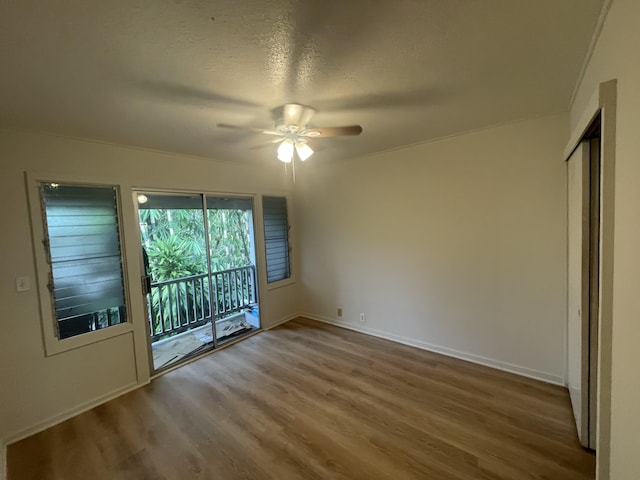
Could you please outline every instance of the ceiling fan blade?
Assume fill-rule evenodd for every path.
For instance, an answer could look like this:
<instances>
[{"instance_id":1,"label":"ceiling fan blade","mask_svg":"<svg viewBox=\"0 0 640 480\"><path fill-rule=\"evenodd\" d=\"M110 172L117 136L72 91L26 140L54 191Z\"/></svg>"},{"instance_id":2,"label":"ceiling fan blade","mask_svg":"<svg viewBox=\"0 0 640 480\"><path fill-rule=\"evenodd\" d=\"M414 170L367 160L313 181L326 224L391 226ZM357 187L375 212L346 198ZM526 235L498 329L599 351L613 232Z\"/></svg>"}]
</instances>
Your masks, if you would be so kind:
<instances>
[{"instance_id":1,"label":"ceiling fan blade","mask_svg":"<svg viewBox=\"0 0 640 480\"><path fill-rule=\"evenodd\" d=\"M262 149L273 145L282 142L284 139L284 137L280 137L282 138L277 138L266 143L250 147L249 148L249 149L254 150Z\"/></svg>"},{"instance_id":2,"label":"ceiling fan blade","mask_svg":"<svg viewBox=\"0 0 640 480\"><path fill-rule=\"evenodd\" d=\"M307 129L304 135L309 137L316 138L326 137L343 136L353 136L360 135L364 129L359 125L354 125L350 126L330 127Z\"/></svg>"},{"instance_id":3,"label":"ceiling fan blade","mask_svg":"<svg viewBox=\"0 0 640 480\"><path fill-rule=\"evenodd\" d=\"M305 139L310 148L312 148L314 152L318 152L326 149L326 145L321 142L317 142L309 139Z\"/></svg>"},{"instance_id":4,"label":"ceiling fan blade","mask_svg":"<svg viewBox=\"0 0 640 480\"><path fill-rule=\"evenodd\" d=\"M249 127L233 125L229 124L219 123L218 122L217 127L231 129L240 130L255 133L271 135L280 135L279 133L273 130L265 129L254 127Z\"/></svg>"}]
</instances>

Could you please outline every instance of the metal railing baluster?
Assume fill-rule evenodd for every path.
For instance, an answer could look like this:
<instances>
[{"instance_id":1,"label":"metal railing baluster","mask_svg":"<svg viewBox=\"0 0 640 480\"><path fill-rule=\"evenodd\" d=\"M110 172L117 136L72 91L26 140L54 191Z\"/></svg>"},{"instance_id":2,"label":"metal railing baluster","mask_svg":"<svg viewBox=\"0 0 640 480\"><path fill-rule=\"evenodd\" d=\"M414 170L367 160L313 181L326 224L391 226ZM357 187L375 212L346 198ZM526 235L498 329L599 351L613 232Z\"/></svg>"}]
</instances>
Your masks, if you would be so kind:
<instances>
[{"instance_id":1,"label":"metal railing baluster","mask_svg":"<svg viewBox=\"0 0 640 480\"><path fill-rule=\"evenodd\" d=\"M149 309L152 341L156 341L181 332L203 325L214 318L218 318L238 313L252 306L256 299L255 265L250 265L212 273L211 281L213 292L209 292L209 284L206 280L207 273L153 283L151 287L150 304ZM157 296L158 304L156 307L153 302L154 292Z\"/></svg>"},{"instance_id":2,"label":"metal railing baluster","mask_svg":"<svg viewBox=\"0 0 640 480\"><path fill-rule=\"evenodd\" d=\"M211 314L217 318L220 313L220 308L218 292L218 275L214 273L212 276L212 281L214 292L212 300L214 307Z\"/></svg>"}]
</instances>

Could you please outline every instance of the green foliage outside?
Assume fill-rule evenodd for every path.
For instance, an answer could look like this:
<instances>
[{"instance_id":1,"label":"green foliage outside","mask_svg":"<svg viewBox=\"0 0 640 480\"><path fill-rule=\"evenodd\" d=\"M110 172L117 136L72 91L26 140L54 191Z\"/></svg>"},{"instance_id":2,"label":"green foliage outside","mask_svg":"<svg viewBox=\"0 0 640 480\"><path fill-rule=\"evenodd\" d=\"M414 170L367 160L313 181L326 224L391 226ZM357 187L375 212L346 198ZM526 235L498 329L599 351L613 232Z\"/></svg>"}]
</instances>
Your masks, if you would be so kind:
<instances>
[{"instance_id":1,"label":"green foliage outside","mask_svg":"<svg viewBox=\"0 0 640 480\"><path fill-rule=\"evenodd\" d=\"M201 210L175 209L140 209L140 221L143 243L148 255L153 281L157 282L199 274L207 273L205 240L204 233L204 218ZM208 210L209 238L211 249L212 272L219 271L251 264L251 245L249 236L250 212L238 210Z\"/></svg>"}]
</instances>

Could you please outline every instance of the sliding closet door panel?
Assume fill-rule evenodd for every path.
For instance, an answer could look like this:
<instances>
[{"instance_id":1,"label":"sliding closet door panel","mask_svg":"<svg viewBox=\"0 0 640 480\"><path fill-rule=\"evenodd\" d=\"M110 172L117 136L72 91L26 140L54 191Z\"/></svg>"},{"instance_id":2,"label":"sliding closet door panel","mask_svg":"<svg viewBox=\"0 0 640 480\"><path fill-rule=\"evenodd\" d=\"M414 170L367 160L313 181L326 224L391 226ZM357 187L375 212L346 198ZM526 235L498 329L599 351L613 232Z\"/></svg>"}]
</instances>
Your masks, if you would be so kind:
<instances>
[{"instance_id":1,"label":"sliding closet door panel","mask_svg":"<svg viewBox=\"0 0 640 480\"><path fill-rule=\"evenodd\" d=\"M589 142L582 142L567 162L568 200L568 277L567 322L568 386L580 441L584 445L588 445L589 392L589 269Z\"/></svg>"},{"instance_id":2,"label":"sliding closet door panel","mask_svg":"<svg viewBox=\"0 0 640 480\"><path fill-rule=\"evenodd\" d=\"M600 286L600 137L590 139L590 233L590 305L589 348L589 420L588 447L595 450L596 446L597 418L597 392L598 362L600 306L599 298Z\"/></svg>"}]
</instances>

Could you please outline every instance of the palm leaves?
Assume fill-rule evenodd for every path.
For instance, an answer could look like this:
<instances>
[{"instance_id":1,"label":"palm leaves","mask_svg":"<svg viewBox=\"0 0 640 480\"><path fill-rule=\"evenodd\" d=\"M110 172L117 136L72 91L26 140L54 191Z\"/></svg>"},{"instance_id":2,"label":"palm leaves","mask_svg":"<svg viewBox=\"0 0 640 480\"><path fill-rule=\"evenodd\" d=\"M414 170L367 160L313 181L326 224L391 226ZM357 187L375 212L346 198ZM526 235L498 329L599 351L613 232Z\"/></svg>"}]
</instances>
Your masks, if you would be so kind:
<instances>
[{"instance_id":1,"label":"palm leaves","mask_svg":"<svg viewBox=\"0 0 640 480\"><path fill-rule=\"evenodd\" d=\"M197 240L193 238L185 238L174 234L165 239L159 239L151 242L147 249L152 274L155 281L162 281L204 273L207 271L206 262L206 257L201 246Z\"/></svg>"}]
</instances>

